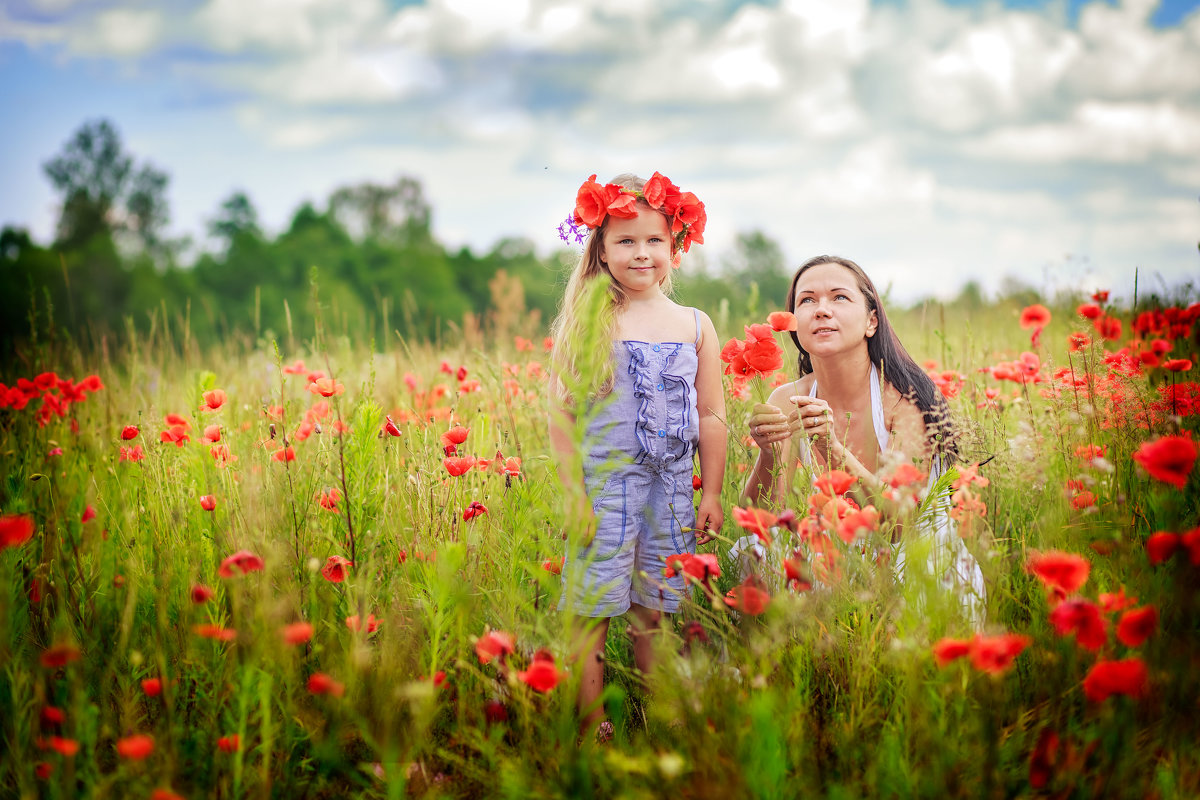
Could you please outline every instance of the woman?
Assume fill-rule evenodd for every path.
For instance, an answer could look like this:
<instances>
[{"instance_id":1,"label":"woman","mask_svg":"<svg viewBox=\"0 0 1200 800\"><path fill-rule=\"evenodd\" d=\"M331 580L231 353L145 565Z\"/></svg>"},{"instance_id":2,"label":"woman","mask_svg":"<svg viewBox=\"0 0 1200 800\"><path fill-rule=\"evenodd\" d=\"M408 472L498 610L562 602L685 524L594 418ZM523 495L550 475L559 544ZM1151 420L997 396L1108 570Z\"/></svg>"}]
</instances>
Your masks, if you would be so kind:
<instances>
[{"instance_id":1,"label":"woman","mask_svg":"<svg viewBox=\"0 0 1200 800\"><path fill-rule=\"evenodd\" d=\"M786 305L796 315L797 329L791 335L799 351L799 380L776 388L767 404L757 405L750 419L750 433L760 450L744 492L747 503L781 506L793 473L780 466L795 464L797 458L817 473L836 468L851 473L872 496L883 487L876 474L884 464L911 462L928 475L930 488L956 455L946 401L931 380L905 350L890 325L873 282L855 262L835 256L817 256L801 266L793 277ZM981 617L985 588L979 567L961 541L944 506L920 530L935 537L929 567L947 585L962 587L964 604L977 620ZM904 558L902 541L896 559L898 575L903 576Z\"/></svg>"}]
</instances>

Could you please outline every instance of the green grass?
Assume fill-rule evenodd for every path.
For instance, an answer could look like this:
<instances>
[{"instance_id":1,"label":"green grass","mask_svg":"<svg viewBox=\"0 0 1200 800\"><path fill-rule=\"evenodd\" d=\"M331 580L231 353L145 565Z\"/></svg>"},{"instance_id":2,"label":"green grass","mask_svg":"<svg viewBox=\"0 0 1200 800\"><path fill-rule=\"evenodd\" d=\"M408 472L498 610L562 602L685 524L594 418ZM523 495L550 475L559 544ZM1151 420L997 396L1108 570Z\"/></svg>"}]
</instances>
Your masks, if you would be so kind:
<instances>
[{"instance_id":1,"label":"green grass","mask_svg":"<svg viewBox=\"0 0 1200 800\"><path fill-rule=\"evenodd\" d=\"M20 352L8 385L48 370L75 380L97 373L105 387L40 428L36 401L23 410L0 409L0 515L29 515L37 526L31 541L0 553L0 797L148 797L159 788L187 797L795 797L1032 796L1029 759L1044 729L1061 737L1046 795L1186 798L1200 794L1197 699L1200 695L1200 571L1184 554L1154 568L1143 543L1156 530L1183 532L1198 525L1196 470L1182 491L1150 478L1131 459L1141 443L1181 430L1197 432L1197 417L1160 416L1148 430L1136 421L1163 381L1196 379L1155 370L1120 382L1129 395L1114 407L1074 390L1043 398L1038 386L998 382L977 371L1030 348L1016 308L996 307L964 315L949 309L900 312L893 321L919 361L930 356L966 378L952 407L970 435L965 448L991 484L978 492L989 508L968 542L990 586L985 633L1017 632L1033 640L1006 673L979 674L962 660L938 669L929 647L940 638L973 634L950 597L915 569L903 586L848 552L841 582L802 594L772 578L772 604L761 617L738 616L719 600L738 580L724 557L715 601L697 590L662 635L659 666L644 687L620 622L606 647L607 710L618 731L609 747L578 741L567 620L556 610L560 582L542 564L564 554L564 498L548 453L543 352L514 351L510 331L490 331L485 350L401 342L384 349L319 333L302 350L278 353L274 343L239 339L202 353L182 330L81 351L51 336ZM1092 565L1081 598L1119 589L1160 610L1159 628L1143 646L1128 649L1113 637L1095 654L1054 633L1042 584L1024 568L1033 550L1081 553ZM1080 683L1096 660L1137 656L1150 668L1148 693L1087 701ZM479 470L448 476L440 437L452 420L471 428L460 453L522 457L520 477ZM753 454L742 441L749 401L732 397L723 556L739 532L730 515ZM1108 373L1099 345L1068 360L1062 341L1075 326L1064 308L1043 336L1046 372L1071 363L1099 385ZM297 427L318 398L305 390L306 378L280 370L299 357L345 384L311 437L296 440ZM517 679L541 647L551 651L566 680L544 695ZM490 629L511 632L517 643L506 670L478 661L473 642ZM221 560L243 548L263 558L263 571L218 578ZM117 740L140 732L154 737L154 752L142 762L118 757ZM168 412L189 418L191 441L181 447L157 441ZM222 468L199 437L214 422L237 460ZM1082 444L1103 444L1111 472L1085 466L1074 454ZM330 583L319 570L334 554L354 559L345 583ZM81 657L61 667L41 666L43 651L57 643L77 649ZM315 625L311 642L286 645L278 629L300 619ZM1096 506L1076 510L1063 485L1088 480ZM342 696L311 694L307 681L322 672L344 685ZM230 643L201 638L193 628L207 622L237 631ZM220 387L229 400L217 411L198 411L203 391ZM139 464L119 460L120 447L141 443L147 456ZM700 622L709 641L684 644L683 625ZM47 748L50 735L78 742L74 757ZM345 618L379 618L378 632L351 631ZM320 493L341 490L340 514L320 508ZM797 485L786 505L804 514L809 494ZM1002 389L998 408L977 408L987 387ZM442 361L480 385L464 394ZM271 459L285 437L296 450L295 462ZM196 582L216 590L208 604L191 602ZM148 697L140 681L165 678L161 696ZM489 511L466 523L461 513L474 500ZM46 706L63 709L61 726L40 720ZM386 414L400 423L401 436L380 435ZM235 733L241 748L224 753L216 740ZM506 720L488 722L488 702L502 706ZM130 423L142 431L131 443L118 438ZM212 494L217 509L202 511L198 498ZM1186 338L1171 355L1189 356Z\"/></svg>"}]
</instances>

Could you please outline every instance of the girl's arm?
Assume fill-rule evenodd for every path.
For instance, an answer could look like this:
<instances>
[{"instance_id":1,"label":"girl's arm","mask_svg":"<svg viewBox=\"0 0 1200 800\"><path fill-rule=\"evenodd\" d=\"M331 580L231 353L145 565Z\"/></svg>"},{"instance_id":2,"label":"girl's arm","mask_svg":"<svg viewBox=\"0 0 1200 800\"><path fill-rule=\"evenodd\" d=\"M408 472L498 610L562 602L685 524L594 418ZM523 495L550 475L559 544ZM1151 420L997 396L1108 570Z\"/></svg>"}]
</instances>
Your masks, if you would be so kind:
<instances>
[{"instance_id":1,"label":"girl's arm","mask_svg":"<svg viewBox=\"0 0 1200 800\"><path fill-rule=\"evenodd\" d=\"M725 406L717 334L709 317L701 312L701 341L697 349L698 361L696 383L699 436L698 444L701 482L701 496L696 519L698 545L707 544L723 524L724 514L720 499L726 466L727 434L725 424Z\"/></svg>"}]
</instances>

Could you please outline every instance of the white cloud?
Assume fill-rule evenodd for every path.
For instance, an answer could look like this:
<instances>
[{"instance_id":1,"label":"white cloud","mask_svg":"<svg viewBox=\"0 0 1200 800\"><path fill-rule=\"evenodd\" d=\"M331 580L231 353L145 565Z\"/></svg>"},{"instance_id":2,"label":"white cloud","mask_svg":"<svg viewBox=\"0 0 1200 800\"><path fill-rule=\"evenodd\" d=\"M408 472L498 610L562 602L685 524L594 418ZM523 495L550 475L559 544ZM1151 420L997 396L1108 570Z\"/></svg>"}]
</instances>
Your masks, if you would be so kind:
<instances>
[{"instance_id":1,"label":"white cloud","mask_svg":"<svg viewBox=\"0 0 1200 800\"><path fill-rule=\"evenodd\" d=\"M129 58L142 55L157 47L164 28L164 23L161 13L152 9L140 10L115 8L98 13L91 20L88 26L75 28L72 32L69 43L72 49L82 54Z\"/></svg>"}]
</instances>

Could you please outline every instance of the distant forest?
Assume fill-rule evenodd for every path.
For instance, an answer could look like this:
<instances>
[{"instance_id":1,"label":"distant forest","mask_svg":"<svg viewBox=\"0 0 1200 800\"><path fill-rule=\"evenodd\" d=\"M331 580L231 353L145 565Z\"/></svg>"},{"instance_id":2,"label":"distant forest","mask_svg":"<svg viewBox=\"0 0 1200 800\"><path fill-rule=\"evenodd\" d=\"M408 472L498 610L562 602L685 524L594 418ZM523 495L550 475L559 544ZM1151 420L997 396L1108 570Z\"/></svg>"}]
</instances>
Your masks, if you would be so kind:
<instances>
[{"instance_id":1,"label":"distant forest","mask_svg":"<svg viewBox=\"0 0 1200 800\"><path fill-rule=\"evenodd\" d=\"M486 254L448 250L430 233L431 209L419 181L403 176L388 184L365 183L336 189L321 208L306 202L295 211L287 228L272 239L262 232L255 207L243 192L234 192L215 210L207 229L217 246L182 263L189 243L167 239L169 175L127 152L114 125L105 120L86 122L42 168L61 200L55 241L46 246L33 241L26 230L9 226L0 231L0 346L7 355L19 341L51 328L71 335L85 350L103 339L115 341L138 331L168 328L207 345L234 335L302 340L312 335L316 311L330 332L375 339L381 349L400 335L411 340L439 340L449 335L534 337L547 329L578 247L540 258L527 239L502 239ZM744 320L776 307L786 293L789 271L778 245L759 231L739 234L731 251L714 270L692 253L686 269L675 275L679 300L708 310L719 321ZM960 299L969 306L983 302L977 286L968 286Z\"/></svg>"}]
</instances>

